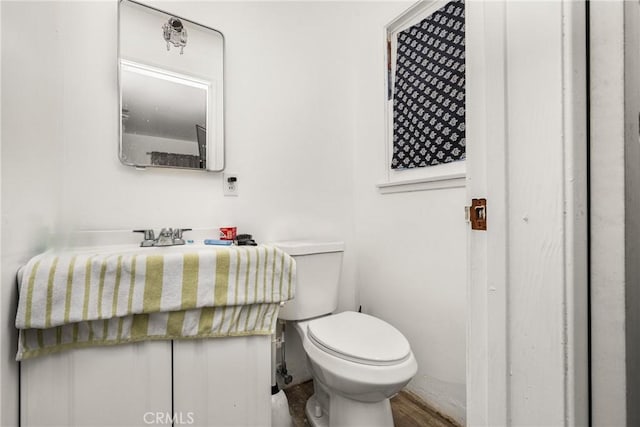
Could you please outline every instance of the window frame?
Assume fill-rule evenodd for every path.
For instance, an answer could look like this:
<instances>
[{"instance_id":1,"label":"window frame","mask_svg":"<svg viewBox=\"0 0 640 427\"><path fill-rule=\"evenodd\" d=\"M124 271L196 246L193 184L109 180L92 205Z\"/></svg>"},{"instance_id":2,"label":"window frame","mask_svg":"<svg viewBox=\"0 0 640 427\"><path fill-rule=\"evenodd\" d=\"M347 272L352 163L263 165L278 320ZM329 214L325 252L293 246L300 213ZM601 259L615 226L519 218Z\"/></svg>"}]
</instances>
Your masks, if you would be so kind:
<instances>
[{"instance_id":1,"label":"window frame","mask_svg":"<svg viewBox=\"0 0 640 427\"><path fill-rule=\"evenodd\" d=\"M384 194L390 193L462 187L466 185L466 160L462 160L439 165L397 170L391 168L391 162L393 155L393 97L388 96L394 86L396 68L395 63L397 48L397 34L402 31L420 22L450 2L452 0L424 0L415 4L385 26L385 39L384 43L385 55L386 76L385 93L385 154L384 159L386 176L384 181L377 184L379 191Z\"/></svg>"}]
</instances>

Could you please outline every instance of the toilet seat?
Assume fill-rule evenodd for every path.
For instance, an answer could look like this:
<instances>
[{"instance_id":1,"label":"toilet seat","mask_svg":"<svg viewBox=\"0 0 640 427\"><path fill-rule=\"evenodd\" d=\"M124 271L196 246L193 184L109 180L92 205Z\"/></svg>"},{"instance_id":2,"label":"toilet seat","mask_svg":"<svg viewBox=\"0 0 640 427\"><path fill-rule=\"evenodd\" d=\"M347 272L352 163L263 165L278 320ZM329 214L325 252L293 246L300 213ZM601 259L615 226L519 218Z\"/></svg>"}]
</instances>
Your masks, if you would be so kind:
<instances>
[{"instance_id":1,"label":"toilet seat","mask_svg":"<svg viewBox=\"0 0 640 427\"><path fill-rule=\"evenodd\" d=\"M334 350L325 345L320 343L317 337L323 338L324 326L331 331L339 331L354 330L353 324L348 321L343 322L344 317L361 316L367 316L360 313L340 313L310 320L296 322L295 326L300 334L304 348L314 380L332 393L340 395L359 402L380 403L391 397L415 376L417 369L417 363L407 341L405 346L404 339L391 345L385 340L385 349L396 350L389 356L381 359L396 359L405 352L401 348L409 348L408 356L398 361L386 360L375 360L371 354L360 357L349 356L346 347L338 345L339 351ZM369 335L377 342L381 342L376 335L381 329L374 327ZM378 319L373 318L396 331L390 336L403 335L390 325ZM316 338L311 338L310 330L314 331ZM336 343L326 340L336 348ZM346 333L347 337L355 335ZM330 336L336 336L329 331ZM324 322L330 322L327 326Z\"/></svg>"},{"instance_id":2,"label":"toilet seat","mask_svg":"<svg viewBox=\"0 0 640 427\"><path fill-rule=\"evenodd\" d=\"M394 365L407 360L411 354L410 346L407 340L397 329L380 319L362 313L350 312L344 312L338 314L316 319L307 323L307 334L311 343L323 351L341 359L361 364L379 366L385 366Z\"/></svg>"}]
</instances>

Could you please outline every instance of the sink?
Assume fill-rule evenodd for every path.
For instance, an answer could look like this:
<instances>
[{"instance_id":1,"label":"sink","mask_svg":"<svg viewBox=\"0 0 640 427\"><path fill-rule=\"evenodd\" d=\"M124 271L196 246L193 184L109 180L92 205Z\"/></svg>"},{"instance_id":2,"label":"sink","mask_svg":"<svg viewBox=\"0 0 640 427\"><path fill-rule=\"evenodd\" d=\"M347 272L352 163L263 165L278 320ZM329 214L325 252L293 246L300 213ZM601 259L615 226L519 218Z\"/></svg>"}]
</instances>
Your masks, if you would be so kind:
<instances>
[{"instance_id":1,"label":"sink","mask_svg":"<svg viewBox=\"0 0 640 427\"><path fill-rule=\"evenodd\" d=\"M151 339L206 338L272 334L281 303L293 299L296 280L294 259L279 249L267 246L249 246L241 248L200 243L161 247L140 247L138 243L94 246L58 246L32 258L19 272L20 294L15 326L21 331L17 360L88 345L110 345ZM61 342L58 337L74 337L72 342ZM85 335L74 332L75 325Z\"/></svg>"},{"instance_id":2,"label":"sink","mask_svg":"<svg viewBox=\"0 0 640 427\"><path fill-rule=\"evenodd\" d=\"M137 244L120 244L93 246L81 246L52 248L45 252L51 254L64 254L87 255L91 254L100 255L126 256L135 255L146 255L153 254L162 255L192 253L207 251L217 251L236 246L205 245L204 243L189 244L172 246L156 247L142 247ZM22 279L24 266L21 266L17 272L18 284Z\"/></svg>"},{"instance_id":3,"label":"sink","mask_svg":"<svg viewBox=\"0 0 640 427\"><path fill-rule=\"evenodd\" d=\"M195 243L191 244L168 246L141 247L137 244L90 246L84 246L53 249L50 251L54 253L63 252L68 253L105 255L103 254L124 255L139 254L143 255L154 254L161 254L165 255L173 253L183 253L207 251L215 251L237 246L206 245L203 243Z\"/></svg>"}]
</instances>

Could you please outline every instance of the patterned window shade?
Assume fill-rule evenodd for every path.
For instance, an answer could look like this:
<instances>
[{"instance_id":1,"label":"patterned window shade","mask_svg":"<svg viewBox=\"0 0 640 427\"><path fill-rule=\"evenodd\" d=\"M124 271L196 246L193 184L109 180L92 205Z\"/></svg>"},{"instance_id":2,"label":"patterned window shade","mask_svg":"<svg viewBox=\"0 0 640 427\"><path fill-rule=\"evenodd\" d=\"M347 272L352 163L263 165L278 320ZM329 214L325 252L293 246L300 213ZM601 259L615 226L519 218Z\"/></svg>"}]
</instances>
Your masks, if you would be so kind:
<instances>
[{"instance_id":1,"label":"patterned window shade","mask_svg":"<svg viewBox=\"0 0 640 427\"><path fill-rule=\"evenodd\" d=\"M393 146L392 169L404 169L431 166L465 159L465 53L464 0L456 0L446 4L421 22L397 34L396 67L393 106Z\"/></svg>"}]
</instances>

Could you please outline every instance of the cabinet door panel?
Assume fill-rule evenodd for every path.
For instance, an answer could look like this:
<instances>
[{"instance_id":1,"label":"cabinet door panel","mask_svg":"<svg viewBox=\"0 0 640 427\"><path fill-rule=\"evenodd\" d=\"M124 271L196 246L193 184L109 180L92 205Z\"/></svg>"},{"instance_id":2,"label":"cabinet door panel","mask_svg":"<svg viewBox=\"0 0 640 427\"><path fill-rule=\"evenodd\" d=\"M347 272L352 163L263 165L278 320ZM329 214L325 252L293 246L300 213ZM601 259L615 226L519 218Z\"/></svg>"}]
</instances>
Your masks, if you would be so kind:
<instances>
[{"instance_id":1,"label":"cabinet door panel","mask_svg":"<svg viewBox=\"0 0 640 427\"><path fill-rule=\"evenodd\" d=\"M146 425L152 419L155 425L171 425L171 344L168 340L106 347L97 347L73 350L27 360L21 363L21 423L23 427L49 426L69 426L122 427Z\"/></svg>"},{"instance_id":2,"label":"cabinet door panel","mask_svg":"<svg viewBox=\"0 0 640 427\"><path fill-rule=\"evenodd\" d=\"M193 426L211 427L226 426L269 426L271 422L270 367L270 336L250 336L246 337L218 338L213 339L174 341L174 395L175 415L186 421L191 421Z\"/></svg>"}]
</instances>

